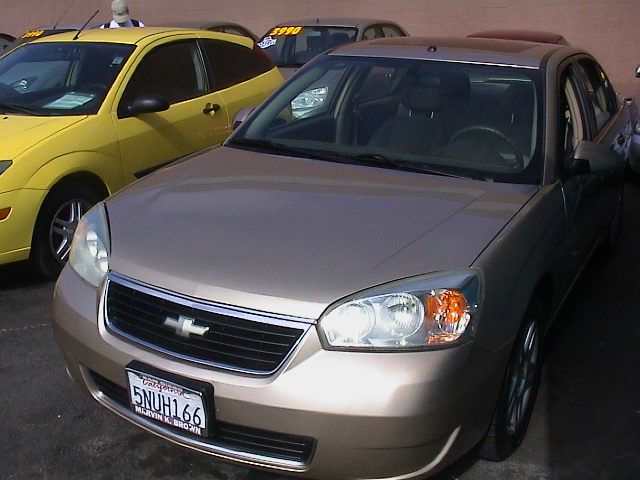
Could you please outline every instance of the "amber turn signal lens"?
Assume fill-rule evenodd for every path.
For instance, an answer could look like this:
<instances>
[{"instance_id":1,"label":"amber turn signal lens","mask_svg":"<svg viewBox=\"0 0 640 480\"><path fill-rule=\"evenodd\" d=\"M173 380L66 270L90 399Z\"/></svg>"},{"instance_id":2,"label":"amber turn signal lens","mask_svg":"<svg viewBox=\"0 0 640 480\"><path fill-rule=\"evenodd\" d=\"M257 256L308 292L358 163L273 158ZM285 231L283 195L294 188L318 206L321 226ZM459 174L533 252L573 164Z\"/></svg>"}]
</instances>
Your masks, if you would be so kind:
<instances>
[{"instance_id":1,"label":"amber turn signal lens","mask_svg":"<svg viewBox=\"0 0 640 480\"><path fill-rule=\"evenodd\" d=\"M7 208L0 209L0 221L6 219L9 215L11 212L11 207L7 207Z\"/></svg>"},{"instance_id":2,"label":"amber turn signal lens","mask_svg":"<svg viewBox=\"0 0 640 480\"><path fill-rule=\"evenodd\" d=\"M426 313L428 322L431 326L427 340L427 344L445 343L457 340L464 332L470 320L469 305L466 299L462 293L452 290L437 290L426 296Z\"/></svg>"}]
</instances>

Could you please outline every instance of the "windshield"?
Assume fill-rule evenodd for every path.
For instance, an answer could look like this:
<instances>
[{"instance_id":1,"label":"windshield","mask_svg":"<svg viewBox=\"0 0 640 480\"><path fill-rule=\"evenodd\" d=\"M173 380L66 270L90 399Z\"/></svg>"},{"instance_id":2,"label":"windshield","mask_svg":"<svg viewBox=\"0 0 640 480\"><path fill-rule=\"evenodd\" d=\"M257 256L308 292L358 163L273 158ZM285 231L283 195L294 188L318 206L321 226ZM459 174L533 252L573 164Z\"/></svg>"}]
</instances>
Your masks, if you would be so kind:
<instances>
[{"instance_id":1,"label":"windshield","mask_svg":"<svg viewBox=\"0 0 640 480\"><path fill-rule=\"evenodd\" d=\"M353 27L303 26L285 26L274 28L256 44L269 55L278 67L297 67L301 66L323 52L339 45L355 41L357 36L357 29Z\"/></svg>"},{"instance_id":2,"label":"windshield","mask_svg":"<svg viewBox=\"0 0 640 480\"><path fill-rule=\"evenodd\" d=\"M356 163L513 183L538 183L541 175L541 103L538 70L423 60L347 57L329 55L315 62L292 79L231 137L226 145L318 159Z\"/></svg>"},{"instance_id":3,"label":"windshield","mask_svg":"<svg viewBox=\"0 0 640 480\"><path fill-rule=\"evenodd\" d=\"M73 42L51 42L24 45L0 58L0 112L9 113L43 115L67 115L96 113L117 75L133 50L135 46L117 44Z\"/></svg>"}]
</instances>

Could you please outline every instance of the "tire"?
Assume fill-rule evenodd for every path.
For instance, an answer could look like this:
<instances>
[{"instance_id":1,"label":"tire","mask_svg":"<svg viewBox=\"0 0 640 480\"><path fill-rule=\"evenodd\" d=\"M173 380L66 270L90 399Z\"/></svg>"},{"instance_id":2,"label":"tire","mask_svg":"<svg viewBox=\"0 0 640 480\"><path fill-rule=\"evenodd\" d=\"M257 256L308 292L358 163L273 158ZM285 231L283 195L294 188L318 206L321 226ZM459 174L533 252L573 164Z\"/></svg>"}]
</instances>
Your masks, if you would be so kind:
<instances>
[{"instance_id":1,"label":"tire","mask_svg":"<svg viewBox=\"0 0 640 480\"><path fill-rule=\"evenodd\" d=\"M533 299L527 309L520 329L516 338L508 365L505 379L489 429L479 451L479 456L484 459L492 461L502 461L511 455L518 447L524 438L533 410L542 372L542 334L541 327L544 316L544 309L539 299Z\"/></svg>"},{"instance_id":2,"label":"tire","mask_svg":"<svg viewBox=\"0 0 640 480\"><path fill-rule=\"evenodd\" d=\"M54 187L44 201L37 218L32 240L30 260L36 272L48 278L56 278L67 261L71 243L78 221L82 215L101 199L97 193L86 185L78 184L65 184Z\"/></svg>"}]
</instances>

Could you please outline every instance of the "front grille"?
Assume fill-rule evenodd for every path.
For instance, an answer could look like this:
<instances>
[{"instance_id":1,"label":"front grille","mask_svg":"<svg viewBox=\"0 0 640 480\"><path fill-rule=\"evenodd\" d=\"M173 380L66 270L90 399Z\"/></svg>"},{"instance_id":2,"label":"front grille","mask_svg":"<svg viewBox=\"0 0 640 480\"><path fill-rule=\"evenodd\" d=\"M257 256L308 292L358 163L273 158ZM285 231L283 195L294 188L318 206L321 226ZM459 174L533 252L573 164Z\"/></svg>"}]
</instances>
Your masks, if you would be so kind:
<instances>
[{"instance_id":1,"label":"front grille","mask_svg":"<svg viewBox=\"0 0 640 480\"><path fill-rule=\"evenodd\" d=\"M145 345L186 359L248 372L264 374L274 372L281 365L305 332L305 325L301 323L287 322L288 326L246 319L220 312L221 308L210 306L170 295L111 277L107 285L106 302L107 325L112 330ZM185 337L178 335L175 328L163 326L168 317L176 320L181 316L193 318L198 326L209 327L203 335L192 335Z\"/></svg>"},{"instance_id":2,"label":"front grille","mask_svg":"<svg viewBox=\"0 0 640 480\"><path fill-rule=\"evenodd\" d=\"M313 452L315 441L311 438L290 435L221 422L217 422L215 434L209 438L194 436L182 430L176 429L161 423L157 423L164 428L174 431L181 436L193 437L208 444L232 450L236 452L241 452L305 464L309 462ZM91 370L88 370L89 375L96 388L104 395L124 408L129 410L129 401L126 389Z\"/></svg>"}]
</instances>

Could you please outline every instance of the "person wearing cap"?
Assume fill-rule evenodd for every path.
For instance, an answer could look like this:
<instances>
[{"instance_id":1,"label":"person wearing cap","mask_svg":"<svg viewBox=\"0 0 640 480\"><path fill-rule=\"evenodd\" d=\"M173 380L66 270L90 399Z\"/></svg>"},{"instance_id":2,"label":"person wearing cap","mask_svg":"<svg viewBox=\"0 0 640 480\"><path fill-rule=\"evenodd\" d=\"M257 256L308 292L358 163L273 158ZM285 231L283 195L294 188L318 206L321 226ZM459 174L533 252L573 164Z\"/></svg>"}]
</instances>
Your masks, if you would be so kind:
<instances>
[{"instance_id":1,"label":"person wearing cap","mask_svg":"<svg viewBox=\"0 0 640 480\"><path fill-rule=\"evenodd\" d=\"M125 0L114 0L111 5L113 20L100 26L101 29L108 28L135 27L142 27L146 26L140 21L136 20L130 18L128 6Z\"/></svg>"}]
</instances>

